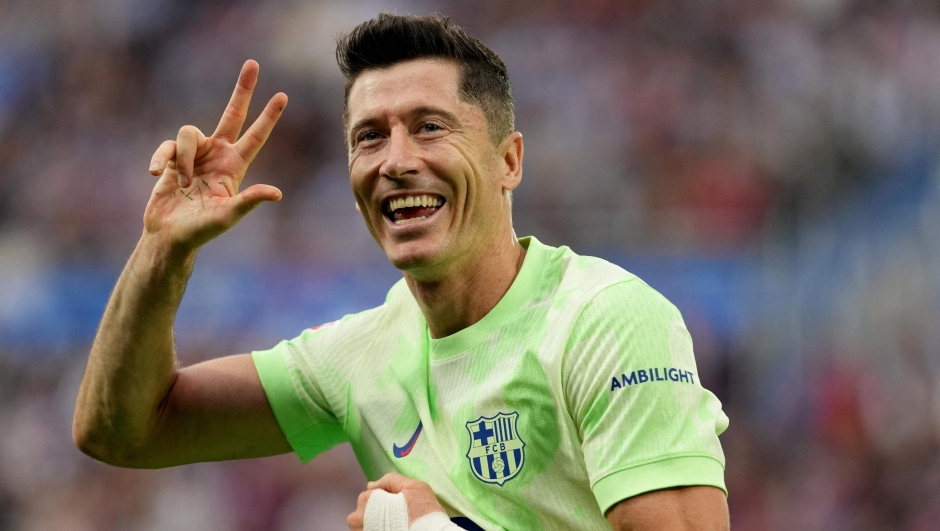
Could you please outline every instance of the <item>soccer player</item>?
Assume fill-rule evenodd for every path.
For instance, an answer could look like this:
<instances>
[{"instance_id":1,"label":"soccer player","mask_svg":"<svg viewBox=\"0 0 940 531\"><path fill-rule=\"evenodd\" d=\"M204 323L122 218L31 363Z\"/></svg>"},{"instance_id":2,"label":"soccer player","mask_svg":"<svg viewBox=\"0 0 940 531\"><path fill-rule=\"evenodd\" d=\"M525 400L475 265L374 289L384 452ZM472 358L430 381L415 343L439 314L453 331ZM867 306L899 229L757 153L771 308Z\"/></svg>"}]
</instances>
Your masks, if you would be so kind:
<instances>
[{"instance_id":1,"label":"soccer player","mask_svg":"<svg viewBox=\"0 0 940 531\"><path fill-rule=\"evenodd\" d=\"M278 189L258 184L239 191L249 164L263 145L288 101L277 93L243 136L239 137L258 74L257 63L247 61L217 129L210 137L189 125L155 151L150 170L159 177L144 214L144 230L106 308L79 392L74 419L75 443L92 457L120 466L148 468L295 452L303 462L342 442L350 442L370 482L348 524L354 529L438 529L717 530L729 528L723 476L724 458L717 436L729 424L716 397L702 387L693 358L691 339L677 309L639 278L605 261L543 244L533 237L516 238L511 221L511 194L522 178L523 138L514 128L511 86L500 57L445 18L382 15L357 27L338 40L337 59L347 80L344 118L351 188L366 225L393 265L404 272L381 306L309 330L266 351L226 357L179 369L173 339L173 321L200 246L220 235L262 202L280 200Z\"/></svg>"}]
</instances>

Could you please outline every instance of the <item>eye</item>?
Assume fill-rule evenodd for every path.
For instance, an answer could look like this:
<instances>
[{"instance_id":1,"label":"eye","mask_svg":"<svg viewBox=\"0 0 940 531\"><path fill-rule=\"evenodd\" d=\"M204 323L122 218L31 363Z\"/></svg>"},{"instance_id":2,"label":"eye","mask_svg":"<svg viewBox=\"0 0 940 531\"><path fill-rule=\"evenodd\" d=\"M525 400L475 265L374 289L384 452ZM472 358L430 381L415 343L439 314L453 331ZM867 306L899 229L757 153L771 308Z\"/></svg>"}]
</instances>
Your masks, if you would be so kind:
<instances>
[{"instance_id":1,"label":"eye","mask_svg":"<svg viewBox=\"0 0 940 531\"><path fill-rule=\"evenodd\" d=\"M428 122L422 126L421 131L427 133L432 133L440 131L443 129L440 125L432 122Z\"/></svg>"},{"instance_id":2,"label":"eye","mask_svg":"<svg viewBox=\"0 0 940 531\"><path fill-rule=\"evenodd\" d=\"M374 130L367 130L360 133L357 137L357 143L369 142L377 140L380 138L380 134Z\"/></svg>"}]
</instances>

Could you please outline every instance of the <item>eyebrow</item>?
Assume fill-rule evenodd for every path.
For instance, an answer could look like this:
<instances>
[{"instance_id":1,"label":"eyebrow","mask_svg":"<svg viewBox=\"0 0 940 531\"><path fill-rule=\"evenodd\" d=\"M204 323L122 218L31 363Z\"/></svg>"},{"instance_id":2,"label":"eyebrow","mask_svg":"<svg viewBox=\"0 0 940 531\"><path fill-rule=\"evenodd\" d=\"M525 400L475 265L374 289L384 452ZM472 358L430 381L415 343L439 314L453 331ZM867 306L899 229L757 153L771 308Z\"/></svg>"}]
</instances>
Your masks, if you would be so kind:
<instances>
[{"instance_id":1,"label":"eyebrow","mask_svg":"<svg viewBox=\"0 0 940 531\"><path fill-rule=\"evenodd\" d=\"M463 124L455 114L440 107L432 106L419 106L408 111L407 115L412 117L416 116L435 115L440 115L444 120L452 123L457 126L462 126ZM373 127L383 121L378 118L372 117L362 119L358 121L349 129L350 133L354 132L362 128Z\"/></svg>"},{"instance_id":2,"label":"eyebrow","mask_svg":"<svg viewBox=\"0 0 940 531\"><path fill-rule=\"evenodd\" d=\"M361 120L357 122L349 129L350 133L362 128L368 127L372 127L378 124L381 121L377 118L367 118Z\"/></svg>"},{"instance_id":3,"label":"eyebrow","mask_svg":"<svg viewBox=\"0 0 940 531\"><path fill-rule=\"evenodd\" d=\"M456 114L439 107L433 106L419 106L411 111L408 115L416 116L420 116L432 114L440 115L447 121L452 123L457 126L462 126L462 123L459 119Z\"/></svg>"}]
</instances>

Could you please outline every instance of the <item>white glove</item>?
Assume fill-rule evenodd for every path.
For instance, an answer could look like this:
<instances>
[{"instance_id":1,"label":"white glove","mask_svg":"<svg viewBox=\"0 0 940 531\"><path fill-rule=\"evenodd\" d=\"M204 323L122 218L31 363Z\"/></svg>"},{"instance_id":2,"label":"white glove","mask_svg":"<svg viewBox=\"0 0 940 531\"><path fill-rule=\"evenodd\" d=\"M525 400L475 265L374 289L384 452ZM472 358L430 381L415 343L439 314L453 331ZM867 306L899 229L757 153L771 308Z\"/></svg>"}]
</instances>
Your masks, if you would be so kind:
<instances>
[{"instance_id":1,"label":"white glove","mask_svg":"<svg viewBox=\"0 0 940 531\"><path fill-rule=\"evenodd\" d=\"M369 497L364 513L363 519L364 531L408 531L409 516L404 493L393 494L381 489L376 489Z\"/></svg>"},{"instance_id":2,"label":"white glove","mask_svg":"<svg viewBox=\"0 0 940 531\"><path fill-rule=\"evenodd\" d=\"M409 527L409 517L406 500L403 493L393 494L381 489L376 489L369 497L363 516L364 531L464 531L460 527L452 523L446 514L442 512L436 512L425 515L416 521Z\"/></svg>"}]
</instances>

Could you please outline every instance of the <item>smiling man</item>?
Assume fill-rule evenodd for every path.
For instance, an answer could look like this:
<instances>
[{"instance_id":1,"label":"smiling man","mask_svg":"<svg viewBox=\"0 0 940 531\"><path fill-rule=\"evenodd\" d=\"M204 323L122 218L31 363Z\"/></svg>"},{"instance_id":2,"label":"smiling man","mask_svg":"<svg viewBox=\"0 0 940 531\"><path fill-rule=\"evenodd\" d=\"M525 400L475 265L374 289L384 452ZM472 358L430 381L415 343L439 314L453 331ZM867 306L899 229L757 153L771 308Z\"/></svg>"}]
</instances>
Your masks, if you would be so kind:
<instances>
[{"instance_id":1,"label":"smiling man","mask_svg":"<svg viewBox=\"0 0 940 531\"><path fill-rule=\"evenodd\" d=\"M156 151L150 169L159 178L144 214L144 232L111 297L93 347L75 408L74 437L79 447L94 457L124 467L162 467L194 462L267 456L293 451L305 462L338 443L350 442L370 482L349 522L351 529L520 529L721 530L729 527L723 480L724 458L717 436L729 424L717 399L699 382L689 335L676 308L638 278L607 262L543 244L532 237L517 239L511 223L511 194L522 178L523 139L514 129L512 96L505 65L492 51L443 18L384 15L360 25L338 41L337 58L347 81L344 119L352 191L369 231L405 278L391 288L383 305L310 330L267 351L221 358L185 368L177 367L172 325L199 247L226 230L261 202L281 199L278 189L258 184L238 192L248 166L270 133L288 100L276 94L244 136L238 138L258 73L257 63L247 62L217 130L209 138L190 125Z\"/></svg>"}]
</instances>

